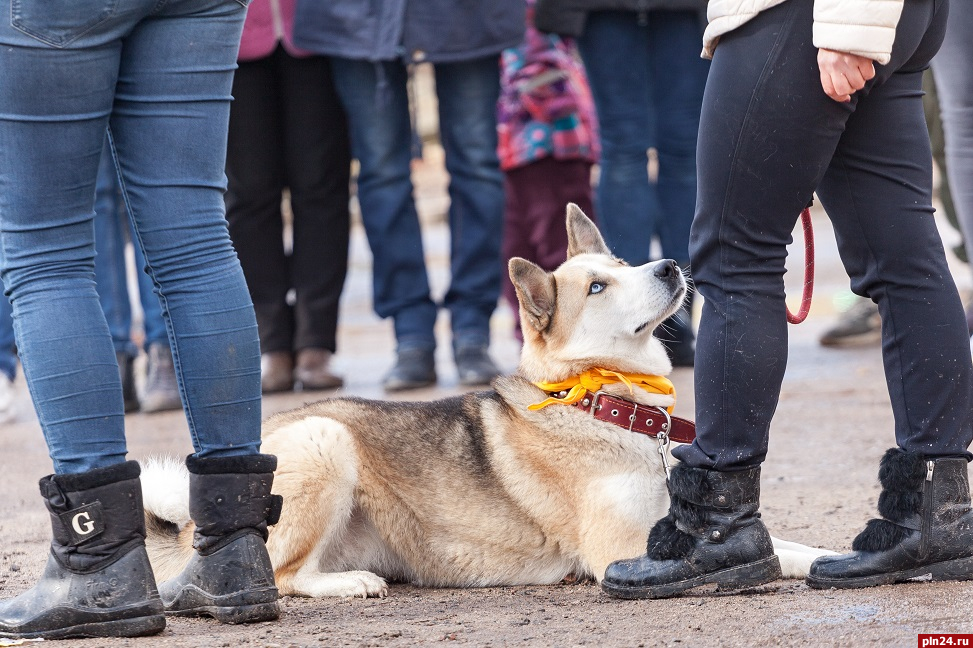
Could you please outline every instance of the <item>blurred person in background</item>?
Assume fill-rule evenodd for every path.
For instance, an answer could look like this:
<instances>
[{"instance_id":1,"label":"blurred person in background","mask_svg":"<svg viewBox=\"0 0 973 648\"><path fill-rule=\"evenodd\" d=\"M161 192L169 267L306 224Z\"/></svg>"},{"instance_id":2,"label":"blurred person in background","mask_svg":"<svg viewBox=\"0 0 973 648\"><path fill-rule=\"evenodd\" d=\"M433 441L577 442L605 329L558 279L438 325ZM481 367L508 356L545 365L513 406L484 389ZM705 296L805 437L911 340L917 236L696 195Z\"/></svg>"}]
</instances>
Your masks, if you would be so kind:
<instances>
[{"instance_id":1,"label":"blurred person in background","mask_svg":"<svg viewBox=\"0 0 973 648\"><path fill-rule=\"evenodd\" d=\"M504 50L501 60L501 92L498 107L499 158L504 174L505 204L502 248L504 265L513 257L527 258L549 272L565 261L568 243L565 216L567 203L575 203L590 217L594 218L591 179L592 168L599 155L597 124L590 88L573 39L538 32L533 26L534 0L528 0L526 39L519 47ZM515 313L520 309L513 285L504 271L503 295ZM515 317L515 335L522 341L519 318Z\"/></svg>"},{"instance_id":2,"label":"blurred person in background","mask_svg":"<svg viewBox=\"0 0 973 648\"><path fill-rule=\"evenodd\" d=\"M696 202L696 146L703 92L710 63L700 57L700 44L705 24L706 0L538 0L536 23L540 30L576 37L596 105L602 148L599 179L595 199L599 227L613 253L634 266L650 261L652 240L658 238L662 257L674 259L689 274L689 235ZM694 365L694 336L691 293L680 311L665 322L657 331L676 367ZM654 193L648 173L648 152L653 146L657 152L658 172ZM656 197L659 209L652 209Z\"/></svg>"},{"instance_id":3,"label":"blurred person in background","mask_svg":"<svg viewBox=\"0 0 973 648\"><path fill-rule=\"evenodd\" d=\"M970 33L973 28L973 7L971 3L958 0L950 3L950 14L942 47L931 64L940 103L945 147L946 165L945 174L948 179L957 220L964 238L966 258L973 259L973 71L970 66L973 61L973 40ZM973 334L973 300L965 307L968 330Z\"/></svg>"},{"instance_id":4,"label":"blurred person in background","mask_svg":"<svg viewBox=\"0 0 973 648\"><path fill-rule=\"evenodd\" d=\"M524 34L525 0L376 0L367 4L358 0L298 1L294 36L297 46L331 58L334 81L349 120L353 156L360 162L357 194L373 260L373 308L380 317L392 317L397 346L395 364L382 380L387 392L419 388L436 383L434 327L439 307L431 297L410 172L413 149L413 129L408 87L411 64L433 63L438 103L440 136L449 175L450 283L442 304L450 313L453 355L461 386L485 385L500 372L489 354L490 320L501 292L501 248L504 195L497 151L496 105L499 93L499 57L501 50L521 44Z\"/></svg>"},{"instance_id":5,"label":"blurred person in background","mask_svg":"<svg viewBox=\"0 0 973 648\"><path fill-rule=\"evenodd\" d=\"M18 362L16 352L11 305L4 295L0 294L0 423L12 421L16 415L14 403L15 392L14 381L16 376ZM2 283L0 283L0 293L2 293Z\"/></svg>"},{"instance_id":6,"label":"blurred person in background","mask_svg":"<svg viewBox=\"0 0 973 648\"><path fill-rule=\"evenodd\" d=\"M342 378L332 371L331 363L336 347L339 301L347 272L349 235L349 182L351 158L346 119L334 87L329 60L297 49L292 39L296 0L254 0L249 7L240 48L239 65L234 78L228 142L226 207L231 237L240 259L254 304L261 344L261 380L263 392L333 389L342 386ZM282 194L288 188L292 219L292 250L285 250Z\"/></svg>"},{"instance_id":7,"label":"blurred person in background","mask_svg":"<svg viewBox=\"0 0 973 648\"><path fill-rule=\"evenodd\" d=\"M154 291L152 280L144 270L145 262L141 247L132 236L132 230L109 143L107 139L99 168L95 199L95 276L100 302L109 326L121 375L126 413L140 410L147 413L180 409L182 405L166 329L158 296ZM130 240L133 248L139 300L142 310L143 348L146 354L146 373L142 394L136 392L135 362L140 350L133 340L133 319L128 281L128 265L125 250Z\"/></svg>"}]
</instances>

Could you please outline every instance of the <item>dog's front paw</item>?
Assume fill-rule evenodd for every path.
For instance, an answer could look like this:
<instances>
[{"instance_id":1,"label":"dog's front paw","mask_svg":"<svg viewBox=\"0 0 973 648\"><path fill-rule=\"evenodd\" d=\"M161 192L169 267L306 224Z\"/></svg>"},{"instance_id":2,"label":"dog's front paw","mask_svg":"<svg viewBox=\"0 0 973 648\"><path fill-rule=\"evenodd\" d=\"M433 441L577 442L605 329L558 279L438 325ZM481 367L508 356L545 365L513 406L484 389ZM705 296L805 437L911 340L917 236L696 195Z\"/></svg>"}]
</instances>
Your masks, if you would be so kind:
<instances>
[{"instance_id":1,"label":"dog's front paw","mask_svg":"<svg viewBox=\"0 0 973 648\"><path fill-rule=\"evenodd\" d=\"M365 571L347 571L349 572L325 573L302 577L295 585L301 595L312 597L347 597L363 598L372 597L383 598L388 595L388 587L385 580L373 573Z\"/></svg>"}]
</instances>

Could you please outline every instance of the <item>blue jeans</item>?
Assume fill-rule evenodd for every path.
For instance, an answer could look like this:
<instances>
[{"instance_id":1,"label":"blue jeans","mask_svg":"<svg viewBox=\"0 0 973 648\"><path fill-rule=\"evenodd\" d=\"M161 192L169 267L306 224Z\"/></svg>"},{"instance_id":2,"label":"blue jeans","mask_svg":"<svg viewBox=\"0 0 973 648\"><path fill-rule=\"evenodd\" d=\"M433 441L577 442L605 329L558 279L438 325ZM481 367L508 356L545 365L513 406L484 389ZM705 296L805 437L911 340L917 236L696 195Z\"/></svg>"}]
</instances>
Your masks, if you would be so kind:
<instances>
[{"instance_id":1,"label":"blue jeans","mask_svg":"<svg viewBox=\"0 0 973 648\"><path fill-rule=\"evenodd\" d=\"M931 62L940 104L945 140L946 164L951 194L969 258L973 258L973 226L973 72L969 64L973 57L973 40L969 37L973 26L973 7L971 3L960 0L950 3L945 37L941 49Z\"/></svg>"},{"instance_id":2,"label":"blue jeans","mask_svg":"<svg viewBox=\"0 0 973 648\"><path fill-rule=\"evenodd\" d=\"M132 316L127 279L127 267L125 255L126 240L131 230L110 146L107 141L99 168L95 200L95 277L102 308L106 318L116 352L135 358L139 351L131 340ZM138 245L133 245L138 281L139 297L143 312L143 324L145 336L145 346L157 343L169 345L167 333L158 297L154 294L152 281L148 274L141 270L145 267L144 255Z\"/></svg>"},{"instance_id":3,"label":"blue jeans","mask_svg":"<svg viewBox=\"0 0 973 648\"><path fill-rule=\"evenodd\" d=\"M931 151L922 104L922 73L939 46L947 22L944 1L916 0L905 2L888 65L876 66L876 76L847 103L837 103L823 93L812 38L813 0L787 0L720 38L706 88L700 129L699 202L692 229L691 258L696 287L704 298L696 349L695 388L697 439L672 453L690 466L726 471L743 470L759 465L767 455L771 420L778 402L788 351L784 276L787 251L798 216L815 191L833 223L840 256L856 293L874 300L882 318L882 352L898 447L927 457L965 456L973 436L973 374L964 312L933 216ZM823 407L819 415L822 424L842 426Z\"/></svg>"},{"instance_id":4,"label":"blue jeans","mask_svg":"<svg viewBox=\"0 0 973 648\"><path fill-rule=\"evenodd\" d=\"M17 364L17 357L14 351L15 347L15 338L13 329L12 310L10 303L4 295L0 294L0 372L12 381L15 377ZM0 293L3 293L2 283L0 283Z\"/></svg>"},{"instance_id":5,"label":"blue jeans","mask_svg":"<svg viewBox=\"0 0 973 648\"><path fill-rule=\"evenodd\" d=\"M332 65L336 87L349 119L353 156L359 160L358 194L364 224L373 256L373 298L375 312L382 317L392 317L399 348L435 348L433 329L438 308L431 299L410 174L412 142L406 67L399 61L373 62L335 58ZM497 56L463 62L436 64L435 71L441 134L450 180L451 281L443 303L450 312L454 346L475 345L489 343L489 320L497 304L501 285L501 245L504 201L502 179L496 152L496 104L499 92L499 68Z\"/></svg>"},{"instance_id":6,"label":"blue jeans","mask_svg":"<svg viewBox=\"0 0 973 648\"><path fill-rule=\"evenodd\" d=\"M245 9L237 0L174 0L162 5L155 0L20 0L12 13L10 0L0 0L0 172L0 272L15 312L15 330L25 376L57 473L81 472L121 462L126 454L122 389L111 337L96 291L94 267L94 195L107 127L120 171L122 189L163 310L194 448L200 457L257 453L260 430L259 342L253 309L223 214L224 168L230 91Z\"/></svg>"},{"instance_id":7,"label":"blue jeans","mask_svg":"<svg viewBox=\"0 0 973 648\"><path fill-rule=\"evenodd\" d=\"M602 146L600 179L596 192L596 210L600 229L613 253L635 266L649 262L651 241L657 235L663 256L685 265L689 262L689 235L696 201L696 145L702 99L709 63L699 56L703 29L696 11L648 11L642 25L635 11L598 11L590 14L578 45L585 64L598 115ZM647 175L647 150L654 145L658 153L658 179L654 192Z\"/></svg>"}]
</instances>

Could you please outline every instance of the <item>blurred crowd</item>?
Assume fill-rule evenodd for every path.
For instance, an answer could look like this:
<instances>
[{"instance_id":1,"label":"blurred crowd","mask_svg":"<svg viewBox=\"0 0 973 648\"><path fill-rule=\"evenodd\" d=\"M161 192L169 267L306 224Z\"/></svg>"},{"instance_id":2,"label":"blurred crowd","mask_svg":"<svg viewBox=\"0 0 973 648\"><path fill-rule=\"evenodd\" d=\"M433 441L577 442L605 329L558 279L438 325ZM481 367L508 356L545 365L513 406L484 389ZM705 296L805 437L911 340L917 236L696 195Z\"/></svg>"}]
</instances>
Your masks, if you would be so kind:
<instances>
[{"instance_id":1,"label":"blurred crowd","mask_svg":"<svg viewBox=\"0 0 973 648\"><path fill-rule=\"evenodd\" d=\"M434 324L441 308L449 312L454 363L462 386L485 385L501 371L490 355L490 318L501 296L517 309L505 263L513 256L528 258L549 271L565 260L564 206L575 202L598 223L615 255L634 266L662 256L676 260L690 277L688 245L696 197L696 137L709 62L699 56L707 1L506 0L465 4L383 1L383 12L368 12L355 0L318 3L295 0L254 0L248 8L233 85L226 165L226 216L256 312L261 350L262 392L339 389L344 381L334 370L340 297L347 269L350 222L349 196L356 193L373 258L373 308L394 323L396 354L381 384L392 393L436 384ZM129 217L107 139L94 200L97 290L114 342L127 411L155 412L182 408L162 308ZM417 126L415 75L422 66L433 68L439 135L449 176L450 284L439 301L430 292L410 169L424 145ZM963 90L969 84L947 59L958 56L955 36L947 41L926 77L926 112L946 215L962 236L973 224L964 175L955 207L950 190L951 167L967 164L958 142L971 127ZM881 323L875 303L856 297L822 336L821 345L838 347L878 342ZM10 417L17 361L10 304L0 298L0 419ZM675 366L692 366L694 361L693 295L659 330ZM961 260L968 258L963 242L953 250ZM440 29L460 23L462 31Z\"/></svg>"}]
</instances>

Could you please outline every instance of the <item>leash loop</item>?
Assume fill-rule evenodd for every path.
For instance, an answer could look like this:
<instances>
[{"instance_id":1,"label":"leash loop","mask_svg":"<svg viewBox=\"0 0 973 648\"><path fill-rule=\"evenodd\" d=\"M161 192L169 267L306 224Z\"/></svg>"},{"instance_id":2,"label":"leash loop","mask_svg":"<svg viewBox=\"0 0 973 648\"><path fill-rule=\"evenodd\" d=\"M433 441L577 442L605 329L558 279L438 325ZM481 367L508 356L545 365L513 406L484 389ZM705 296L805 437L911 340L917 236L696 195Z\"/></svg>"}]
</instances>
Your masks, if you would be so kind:
<instances>
[{"instance_id":1,"label":"leash loop","mask_svg":"<svg viewBox=\"0 0 973 648\"><path fill-rule=\"evenodd\" d=\"M795 324L801 323L807 318L810 308L814 282L814 247L810 208L806 207L801 214L802 227L804 240L805 255L804 279L801 303L798 313L793 315L788 307L786 315L788 323Z\"/></svg>"}]
</instances>

